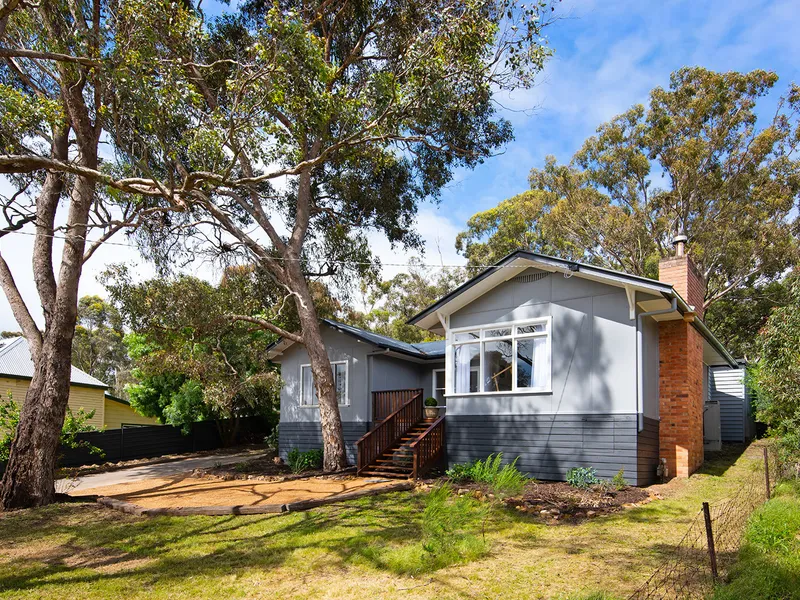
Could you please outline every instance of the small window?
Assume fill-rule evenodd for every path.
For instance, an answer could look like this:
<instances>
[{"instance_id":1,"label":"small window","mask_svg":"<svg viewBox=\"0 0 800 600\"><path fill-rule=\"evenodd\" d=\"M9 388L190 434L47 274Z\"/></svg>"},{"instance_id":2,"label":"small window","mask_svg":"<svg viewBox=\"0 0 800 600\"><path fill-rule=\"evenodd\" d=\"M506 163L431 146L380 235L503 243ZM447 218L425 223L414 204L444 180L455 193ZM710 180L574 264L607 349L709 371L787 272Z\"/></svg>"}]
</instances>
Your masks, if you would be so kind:
<instances>
[{"instance_id":1,"label":"small window","mask_svg":"<svg viewBox=\"0 0 800 600\"><path fill-rule=\"evenodd\" d=\"M480 339L480 331L475 331L471 332L464 332L455 334L455 341L456 343L460 342L464 342L473 341Z\"/></svg>"},{"instance_id":2,"label":"small window","mask_svg":"<svg viewBox=\"0 0 800 600\"><path fill-rule=\"evenodd\" d=\"M439 405L443 405L445 401L445 369L438 369L433 371L433 397L438 401Z\"/></svg>"},{"instance_id":3,"label":"small window","mask_svg":"<svg viewBox=\"0 0 800 600\"><path fill-rule=\"evenodd\" d=\"M546 333L546 323L538 323L536 324L526 325L517 327L517 335L535 334L537 333L542 334Z\"/></svg>"},{"instance_id":4,"label":"small window","mask_svg":"<svg viewBox=\"0 0 800 600\"><path fill-rule=\"evenodd\" d=\"M484 390L490 392L511 391L512 387L512 342L509 338L508 340L488 341L484 343L483 359L484 367Z\"/></svg>"},{"instance_id":5,"label":"small window","mask_svg":"<svg viewBox=\"0 0 800 600\"><path fill-rule=\"evenodd\" d=\"M464 344L455 347L454 374L454 388L456 393L473 393L479 391L478 384L478 374L480 366L480 344L476 343Z\"/></svg>"},{"instance_id":6,"label":"small window","mask_svg":"<svg viewBox=\"0 0 800 600\"><path fill-rule=\"evenodd\" d=\"M490 338L507 337L511 336L511 328L499 328L497 329L488 329L484 330L484 338Z\"/></svg>"},{"instance_id":7,"label":"small window","mask_svg":"<svg viewBox=\"0 0 800 600\"><path fill-rule=\"evenodd\" d=\"M331 363L338 405L345 405L349 404L347 393L348 389L347 374L347 361L340 361ZM310 365L301 365L301 405L306 406L318 406L318 398L312 372Z\"/></svg>"}]
</instances>

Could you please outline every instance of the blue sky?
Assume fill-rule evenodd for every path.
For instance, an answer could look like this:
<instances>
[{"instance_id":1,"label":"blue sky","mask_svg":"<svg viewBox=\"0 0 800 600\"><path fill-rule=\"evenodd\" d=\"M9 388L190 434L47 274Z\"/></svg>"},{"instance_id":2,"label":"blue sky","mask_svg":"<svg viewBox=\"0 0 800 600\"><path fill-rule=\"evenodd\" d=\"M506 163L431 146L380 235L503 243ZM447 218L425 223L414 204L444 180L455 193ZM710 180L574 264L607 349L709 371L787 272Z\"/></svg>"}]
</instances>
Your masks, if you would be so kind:
<instances>
[{"instance_id":1,"label":"blue sky","mask_svg":"<svg viewBox=\"0 0 800 600\"><path fill-rule=\"evenodd\" d=\"M566 162L598 125L635 104L645 102L652 87L668 85L670 73L684 65L697 65L716 70L773 70L781 77L773 94L761 103L760 112L768 119L778 99L792 81L800 81L800 13L796 0L758 1L751 0L635 1L564 0L557 5L560 19L546 33L556 53L533 88L502 99L504 116L514 124L515 138L502 152L473 171L459 171L453 183L446 188L438 206L429 203L421 206L417 226L426 244L426 263L460 264L464 261L454 250L455 237L473 213L493 207L500 201L527 189L527 174L532 167L540 167L549 153ZM141 277L152 276L152 269L138 259L135 250L111 245L100 250L85 267L80 293L103 293L95 278L109 263L127 261ZM30 272L31 237L21 235L5 237L1 245L5 257L11 257L16 279L30 305L38 305ZM373 234L371 241L374 253L385 263L404 263L409 255L390 248L383 238ZM17 329L4 296L0 302L0 329ZM210 265L197 265L197 273L212 279L218 275ZM389 277L403 268L386 266L383 273ZM223 6L206 2L204 8L217 13Z\"/></svg>"}]
</instances>

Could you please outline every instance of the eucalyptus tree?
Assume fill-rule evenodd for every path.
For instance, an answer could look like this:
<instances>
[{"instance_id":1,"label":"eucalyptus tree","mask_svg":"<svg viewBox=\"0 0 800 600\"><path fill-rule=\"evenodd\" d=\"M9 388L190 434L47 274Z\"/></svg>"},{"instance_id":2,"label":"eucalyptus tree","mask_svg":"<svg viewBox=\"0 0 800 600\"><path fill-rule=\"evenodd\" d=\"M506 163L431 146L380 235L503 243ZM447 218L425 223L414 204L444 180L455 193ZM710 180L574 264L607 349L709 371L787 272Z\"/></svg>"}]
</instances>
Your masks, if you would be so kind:
<instances>
[{"instance_id":1,"label":"eucalyptus tree","mask_svg":"<svg viewBox=\"0 0 800 600\"><path fill-rule=\"evenodd\" d=\"M379 231L394 244L420 246L413 226L418 203L436 196L458 167L473 168L513 137L510 124L498 116L494 98L497 93L531 85L550 51L540 34L552 11L546 3L521 4L513 0L438 0L384 1L322 0L310 2L245 2L240 11L205 25L201 15L176 3L127 1L118 25L129 41L116 49L117 77L125 91L117 97L124 116L115 126L115 142L137 177L114 181L117 186L148 183L168 204L184 211L170 219L169 233L180 235L195 250L211 250L219 257L255 261L285 293L285 301L295 303L299 327L291 330L258 315L230 315L306 346L318 394L326 470L337 470L347 462L331 369L309 283L324 277L338 290L374 266L365 232Z\"/></svg>"},{"instance_id":2,"label":"eucalyptus tree","mask_svg":"<svg viewBox=\"0 0 800 600\"><path fill-rule=\"evenodd\" d=\"M79 282L83 265L105 241L123 228L136 226L152 210L172 210L148 205L145 190L133 185L117 186L112 190L98 181L114 181L114 167L102 164L99 149L105 122L114 112L105 60L113 43L113 10L100 0L45 0L36 3L9 1L0 6L0 173L6 174L11 191L0 196L3 219L0 236L30 233L33 237L33 266L23 275L33 279L43 314L43 329L35 322L35 311L21 294L11 267L21 276L20 263L0 253L0 283L15 318L30 347L35 370L23 407L0 490L0 510L46 504L54 498L54 474L58 442L66 411L70 385L71 351L77 316ZM60 262L54 265L56 239L63 239ZM135 199L125 191L138 191Z\"/></svg>"},{"instance_id":3,"label":"eucalyptus tree","mask_svg":"<svg viewBox=\"0 0 800 600\"><path fill-rule=\"evenodd\" d=\"M531 190L471 218L458 240L458 248L474 262L491 262L515 245L655 277L659 258L670 254L672 237L678 232L688 236L687 249L707 281L705 309L739 288L763 285L778 277L799 260L797 207L800 191L799 126L800 88L792 84L762 128L758 126L758 102L778 83L776 74L764 71L719 73L700 68L683 68L672 74L669 88L652 89L648 106L638 105L598 127L596 135L587 140L568 164L560 164L552 157L530 173Z\"/></svg>"}]
</instances>

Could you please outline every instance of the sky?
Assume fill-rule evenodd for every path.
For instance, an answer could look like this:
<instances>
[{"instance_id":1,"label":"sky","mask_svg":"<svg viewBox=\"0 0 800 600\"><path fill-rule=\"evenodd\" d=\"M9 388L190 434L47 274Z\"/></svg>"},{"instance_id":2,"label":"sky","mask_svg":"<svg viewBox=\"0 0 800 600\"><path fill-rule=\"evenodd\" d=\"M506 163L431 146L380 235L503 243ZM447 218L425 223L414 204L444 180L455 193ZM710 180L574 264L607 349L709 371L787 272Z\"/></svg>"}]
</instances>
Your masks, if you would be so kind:
<instances>
[{"instance_id":1,"label":"sky","mask_svg":"<svg viewBox=\"0 0 800 600\"><path fill-rule=\"evenodd\" d=\"M452 265L466 262L455 252L454 239L471 216L527 189L529 169L542 166L547 155L553 155L561 162L567 162L584 141L602 123L638 103L645 103L652 87L668 87L670 73L684 66L702 66L717 71L762 69L775 71L780 78L772 94L759 105L759 114L767 119L792 81L800 82L800 11L795 0L760 1L756 0L625 1L565 0L557 4L559 19L545 33L555 53L534 87L501 99L501 114L514 125L515 139L500 152L472 171L459 170L437 202L421 205L416 226L425 243L425 263ZM84 268L80 294L104 294L97 277L110 263L127 262L140 279L154 275L151 267L140 260L135 248L109 245L98 251ZM9 263L24 297L41 318L30 269L33 237L11 234L0 240L0 249ZM373 251L385 265L407 262L410 255L392 247L378 234L370 236ZM4 296L0 301L0 330L18 330ZM211 265L195 265L195 273L212 280L220 276ZM209 13L225 10L221 4L203 3ZM384 275L389 278L404 268L386 265ZM124 236L115 241L125 243Z\"/></svg>"}]
</instances>

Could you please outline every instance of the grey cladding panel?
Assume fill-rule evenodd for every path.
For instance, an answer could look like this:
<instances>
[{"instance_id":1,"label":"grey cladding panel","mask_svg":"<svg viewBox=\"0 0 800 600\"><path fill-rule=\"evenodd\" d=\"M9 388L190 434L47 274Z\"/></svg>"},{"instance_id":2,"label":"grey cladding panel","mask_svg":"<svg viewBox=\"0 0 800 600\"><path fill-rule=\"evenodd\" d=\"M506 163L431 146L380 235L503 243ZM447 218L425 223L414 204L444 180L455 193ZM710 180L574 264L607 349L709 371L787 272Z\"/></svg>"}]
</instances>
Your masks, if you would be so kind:
<instances>
[{"instance_id":1,"label":"grey cladding panel","mask_svg":"<svg viewBox=\"0 0 800 600\"><path fill-rule=\"evenodd\" d=\"M637 445L637 424L635 415L586 415L520 415L448 416L446 422L446 439L448 460L450 464L482 459L492 453L502 452L508 461L519 455L518 468L541 480L563 480L569 468L579 466L596 467L599 477L612 478L620 469L624 469L626 478L636 485L639 480Z\"/></svg>"},{"instance_id":2,"label":"grey cladding panel","mask_svg":"<svg viewBox=\"0 0 800 600\"><path fill-rule=\"evenodd\" d=\"M293 448L297 448L302 451L313 449L322 448L322 437L319 423L307 422L282 422L279 427L279 454L285 461L289 451ZM347 450L348 461L352 464L356 464L356 453L355 442L367 432L367 424L359 422L343 422L342 426Z\"/></svg>"},{"instance_id":3,"label":"grey cladding panel","mask_svg":"<svg viewBox=\"0 0 800 600\"><path fill-rule=\"evenodd\" d=\"M723 442L744 442L746 434L747 402L745 395L744 376L744 369L733 369L725 367L711 368L710 379L710 399L719 401L721 428L721 437Z\"/></svg>"}]
</instances>

